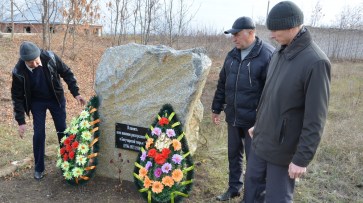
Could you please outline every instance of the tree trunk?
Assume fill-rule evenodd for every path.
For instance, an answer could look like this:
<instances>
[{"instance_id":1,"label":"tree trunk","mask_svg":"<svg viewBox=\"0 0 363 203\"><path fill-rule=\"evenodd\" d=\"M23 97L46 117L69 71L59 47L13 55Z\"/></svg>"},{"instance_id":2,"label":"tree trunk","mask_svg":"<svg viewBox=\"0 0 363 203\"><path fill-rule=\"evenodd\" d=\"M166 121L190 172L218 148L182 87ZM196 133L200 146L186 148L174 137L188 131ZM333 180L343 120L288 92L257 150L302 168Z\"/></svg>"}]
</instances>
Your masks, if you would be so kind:
<instances>
[{"instance_id":1,"label":"tree trunk","mask_svg":"<svg viewBox=\"0 0 363 203\"><path fill-rule=\"evenodd\" d=\"M14 3L13 0L11 0L11 14L12 26L12 30L11 35L12 41L14 38L14 13L13 15L14 11L13 7Z\"/></svg>"}]
</instances>

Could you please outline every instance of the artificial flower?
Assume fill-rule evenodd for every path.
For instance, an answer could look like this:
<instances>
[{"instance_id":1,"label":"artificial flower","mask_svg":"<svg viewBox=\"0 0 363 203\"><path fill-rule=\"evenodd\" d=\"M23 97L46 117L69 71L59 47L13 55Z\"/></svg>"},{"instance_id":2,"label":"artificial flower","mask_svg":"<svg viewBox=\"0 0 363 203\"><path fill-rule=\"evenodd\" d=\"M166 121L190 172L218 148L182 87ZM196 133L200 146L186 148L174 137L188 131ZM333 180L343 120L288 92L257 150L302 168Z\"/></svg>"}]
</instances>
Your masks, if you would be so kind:
<instances>
[{"instance_id":1,"label":"artificial flower","mask_svg":"<svg viewBox=\"0 0 363 203\"><path fill-rule=\"evenodd\" d=\"M166 186L172 187L174 184L174 179L173 181L172 177L168 176L166 176L162 179L162 183Z\"/></svg>"},{"instance_id":2,"label":"artificial flower","mask_svg":"<svg viewBox=\"0 0 363 203\"><path fill-rule=\"evenodd\" d=\"M167 173L172 169L172 165L169 163L165 163L162 167L162 171L165 173Z\"/></svg>"},{"instance_id":3,"label":"artificial flower","mask_svg":"<svg viewBox=\"0 0 363 203\"><path fill-rule=\"evenodd\" d=\"M162 132L160 128L156 127L155 127L152 132L152 135L157 135L158 137L161 133Z\"/></svg>"},{"instance_id":4,"label":"artificial flower","mask_svg":"<svg viewBox=\"0 0 363 203\"><path fill-rule=\"evenodd\" d=\"M63 177L64 176L66 180L68 180L72 179L72 173L67 171L63 173Z\"/></svg>"},{"instance_id":5,"label":"artificial flower","mask_svg":"<svg viewBox=\"0 0 363 203\"><path fill-rule=\"evenodd\" d=\"M145 145L146 149L149 149L150 145L153 144L153 138L149 138L146 143L146 147Z\"/></svg>"},{"instance_id":6,"label":"artificial flower","mask_svg":"<svg viewBox=\"0 0 363 203\"><path fill-rule=\"evenodd\" d=\"M59 167L62 165L63 161L62 159L58 159L57 162L56 166Z\"/></svg>"},{"instance_id":7,"label":"artificial flower","mask_svg":"<svg viewBox=\"0 0 363 203\"><path fill-rule=\"evenodd\" d=\"M159 120L159 125L162 126L165 124L169 124L169 122L167 118L164 117Z\"/></svg>"},{"instance_id":8,"label":"artificial flower","mask_svg":"<svg viewBox=\"0 0 363 203\"><path fill-rule=\"evenodd\" d=\"M83 174L83 168L77 167L75 167L72 172L74 177L78 177L77 178L81 175Z\"/></svg>"},{"instance_id":9,"label":"artificial flower","mask_svg":"<svg viewBox=\"0 0 363 203\"><path fill-rule=\"evenodd\" d=\"M170 137L174 137L175 135L175 131L172 129L167 129L166 132L167 136Z\"/></svg>"},{"instance_id":10,"label":"artificial flower","mask_svg":"<svg viewBox=\"0 0 363 203\"><path fill-rule=\"evenodd\" d=\"M68 155L66 154L63 155L63 160L66 161L68 160Z\"/></svg>"},{"instance_id":11,"label":"artificial flower","mask_svg":"<svg viewBox=\"0 0 363 203\"><path fill-rule=\"evenodd\" d=\"M87 160L87 158L86 157L82 155L78 155L76 158L76 163L79 165L84 166L86 164Z\"/></svg>"},{"instance_id":12,"label":"artificial flower","mask_svg":"<svg viewBox=\"0 0 363 203\"><path fill-rule=\"evenodd\" d=\"M177 139L173 139L175 140L172 140L172 143L175 151L177 151L181 149L181 144Z\"/></svg>"},{"instance_id":13,"label":"artificial flower","mask_svg":"<svg viewBox=\"0 0 363 203\"><path fill-rule=\"evenodd\" d=\"M61 152L59 147L57 151L59 152L57 154L58 158L61 158Z\"/></svg>"},{"instance_id":14,"label":"artificial flower","mask_svg":"<svg viewBox=\"0 0 363 203\"><path fill-rule=\"evenodd\" d=\"M148 169L152 166L152 162L150 161L148 161L145 166L145 169L148 170L150 170Z\"/></svg>"},{"instance_id":15,"label":"artificial flower","mask_svg":"<svg viewBox=\"0 0 363 203\"><path fill-rule=\"evenodd\" d=\"M71 141L68 137L67 139L64 140L64 145L69 145Z\"/></svg>"},{"instance_id":16,"label":"artificial flower","mask_svg":"<svg viewBox=\"0 0 363 203\"><path fill-rule=\"evenodd\" d=\"M66 151L68 152L72 151L72 149L71 145L66 145Z\"/></svg>"},{"instance_id":17,"label":"artificial flower","mask_svg":"<svg viewBox=\"0 0 363 203\"><path fill-rule=\"evenodd\" d=\"M73 133L72 135L70 135L69 139L72 140L76 137L75 136Z\"/></svg>"},{"instance_id":18,"label":"artificial flower","mask_svg":"<svg viewBox=\"0 0 363 203\"><path fill-rule=\"evenodd\" d=\"M164 164L166 160L164 156L161 154L157 153L155 157L155 161L157 164L162 165Z\"/></svg>"},{"instance_id":19,"label":"artificial flower","mask_svg":"<svg viewBox=\"0 0 363 203\"><path fill-rule=\"evenodd\" d=\"M183 159L183 157L182 156L178 154L174 154L172 157L172 161L176 164L181 164L181 162Z\"/></svg>"},{"instance_id":20,"label":"artificial flower","mask_svg":"<svg viewBox=\"0 0 363 203\"><path fill-rule=\"evenodd\" d=\"M75 142L72 143L72 148L74 149L78 148L79 144L76 140Z\"/></svg>"},{"instance_id":21,"label":"artificial flower","mask_svg":"<svg viewBox=\"0 0 363 203\"><path fill-rule=\"evenodd\" d=\"M67 138L67 136L63 136L63 137L61 140L62 145Z\"/></svg>"},{"instance_id":22,"label":"artificial flower","mask_svg":"<svg viewBox=\"0 0 363 203\"><path fill-rule=\"evenodd\" d=\"M157 194L162 192L162 191L164 187L162 183L158 181L155 181L152 186L152 191Z\"/></svg>"},{"instance_id":23,"label":"artificial flower","mask_svg":"<svg viewBox=\"0 0 363 203\"><path fill-rule=\"evenodd\" d=\"M147 174L148 171L144 168L141 168L139 171L139 177L143 179Z\"/></svg>"},{"instance_id":24,"label":"artificial flower","mask_svg":"<svg viewBox=\"0 0 363 203\"><path fill-rule=\"evenodd\" d=\"M61 167L64 171L68 171L68 170L70 166L69 162L65 161L64 161L61 166Z\"/></svg>"},{"instance_id":25,"label":"artificial flower","mask_svg":"<svg viewBox=\"0 0 363 203\"><path fill-rule=\"evenodd\" d=\"M75 152L73 151L72 150L69 154L69 159L72 160L73 160L74 156L75 156Z\"/></svg>"},{"instance_id":26,"label":"artificial flower","mask_svg":"<svg viewBox=\"0 0 363 203\"><path fill-rule=\"evenodd\" d=\"M179 169L177 169L172 172L172 177L174 180L174 181L178 182L182 180L183 176L183 172Z\"/></svg>"},{"instance_id":27,"label":"artificial flower","mask_svg":"<svg viewBox=\"0 0 363 203\"><path fill-rule=\"evenodd\" d=\"M169 155L171 152L168 148L164 148L162 151L162 154L165 159L167 159Z\"/></svg>"},{"instance_id":28,"label":"artificial flower","mask_svg":"<svg viewBox=\"0 0 363 203\"><path fill-rule=\"evenodd\" d=\"M88 111L84 110L80 113L79 117L80 119L84 119L88 117L89 115Z\"/></svg>"},{"instance_id":29,"label":"artificial flower","mask_svg":"<svg viewBox=\"0 0 363 203\"><path fill-rule=\"evenodd\" d=\"M149 188L153 182L154 181L150 180L146 175L144 182L144 186L145 188Z\"/></svg>"},{"instance_id":30,"label":"artificial flower","mask_svg":"<svg viewBox=\"0 0 363 203\"><path fill-rule=\"evenodd\" d=\"M112 160L111 158L110 163L114 163L113 158Z\"/></svg>"},{"instance_id":31,"label":"artificial flower","mask_svg":"<svg viewBox=\"0 0 363 203\"><path fill-rule=\"evenodd\" d=\"M140 158L142 161L146 161L145 160L147 156L146 152L142 152L142 154Z\"/></svg>"},{"instance_id":32,"label":"artificial flower","mask_svg":"<svg viewBox=\"0 0 363 203\"><path fill-rule=\"evenodd\" d=\"M120 157L123 155L120 153L117 155Z\"/></svg>"},{"instance_id":33,"label":"artificial flower","mask_svg":"<svg viewBox=\"0 0 363 203\"><path fill-rule=\"evenodd\" d=\"M87 128L91 127L90 126L89 122L87 120L83 120L83 122L82 120L80 124L79 124L82 129Z\"/></svg>"},{"instance_id":34,"label":"artificial flower","mask_svg":"<svg viewBox=\"0 0 363 203\"><path fill-rule=\"evenodd\" d=\"M89 148L89 146L85 144L80 144L77 149L78 149L78 152L79 150L82 154L86 154L88 152Z\"/></svg>"},{"instance_id":35,"label":"artificial flower","mask_svg":"<svg viewBox=\"0 0 363 203\"><path fill-rule=\"evenodd\" d=\"M86 132L83 132L81 136L82 136L83 139L90 141L92 138L92 134L88 131L84 131Z\"/></svg>"},{"instance_id":36,"label":"artificial flower","mask_svg":"<svg viewBox=\"0 0 363 203\"><path fill-rule=\"evenodd\" d=\"M74 117L73 117L71 121L71 125L74 126L78 123L78 119Z\"/></svg>"},{"instance_id":37,"label":"artificial flower","mask_svg":"<svg viewBox=\"0 0 363 203\"><path fill-rule=\"evenodd\" d=\"M150 149L148 153L148 157L155 157L155 156L157 153L156 149Z\"/></svg>"},{"instance_id":38,"label":"artificial flower","mask_svg":"<svg viewBox=\"0 0 363 203\"><path fill-rule=\"evenodd\" d=\"M78 131L78 127L76 126L72 126L70 130L71 134L76 134Z\"/></svg>"},{"instance_id":39,"label":"artificial flower","mask_svg":"<svg viewBox=\"0 0 363 203\"><path fill-rule=\"evenodd\" d=\"M66 150L64 146L63 148L60 149L60 154L63 155L64 154Z\"/></svg>"},{"instance_id":40,"label":"artificial flower","mask_svg":"<svg viewBox=\"0 0 363 203\"><path fill-rule=\"evenodd\" d=\"M67 128L66 129L63 133L66 134L70 132L70 128L69 127Z\"/></svg>"},{"instance_id":41,"label":"artificial flower","mask_svg":"<svg viewBox=\"0 0 363 203\"><path fill-rule=\"evenodd\" d=\"M162 172L161 168L157 168L154 173L155 177L159 178L161 176Z\"/></svg>"}]
</instances>

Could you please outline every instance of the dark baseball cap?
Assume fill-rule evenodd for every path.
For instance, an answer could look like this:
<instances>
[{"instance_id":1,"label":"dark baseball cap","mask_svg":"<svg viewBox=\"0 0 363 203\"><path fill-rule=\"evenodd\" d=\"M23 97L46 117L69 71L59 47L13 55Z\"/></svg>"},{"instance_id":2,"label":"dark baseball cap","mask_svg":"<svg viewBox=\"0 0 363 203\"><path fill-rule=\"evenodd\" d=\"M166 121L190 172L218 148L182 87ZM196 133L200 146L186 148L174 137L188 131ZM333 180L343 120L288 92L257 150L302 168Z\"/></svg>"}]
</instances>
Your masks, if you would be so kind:
<instances>
[{"instance_id":1,"label":"dark baseball cap","mask_svg":"<svg viewBox=\"0 0 363 203\"><path fill-rule=\"evenodd\" d=\"M245 16L238 18L234 23L232 27L233 28L223 32L226 34L234 34L244 29L254 29L255 27L255 25L253 21L250 17L246 17Z\"/></svg>"}]
</instances>

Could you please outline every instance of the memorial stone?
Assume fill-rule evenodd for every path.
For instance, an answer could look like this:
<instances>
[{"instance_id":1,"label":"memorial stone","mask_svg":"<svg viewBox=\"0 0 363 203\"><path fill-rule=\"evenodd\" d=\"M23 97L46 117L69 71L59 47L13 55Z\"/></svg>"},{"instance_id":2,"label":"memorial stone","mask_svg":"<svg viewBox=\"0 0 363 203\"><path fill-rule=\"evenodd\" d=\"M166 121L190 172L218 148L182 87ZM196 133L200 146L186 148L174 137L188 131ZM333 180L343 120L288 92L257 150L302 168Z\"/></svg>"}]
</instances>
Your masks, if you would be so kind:
<instances>
[{"instance_id":1,"label":"memorial stone","mask_svg":"<svg viewBox=\"0 0 363 203\"><path fill-rule=\"evenodd\" d=\"M199 124L203 116L203 107L200 101L200 97L211 65L211 61L207 56L204 48L197 48L186 50L175 50L169 47L163 46L140 45L132 43L126 45L110 48L106 50L102 58L96 73L95 90L99 98L100 104L99 111L101 120L100 125L100 132L102 136L100 143L101 150L99 157L100 161L97 173L102 176L118 178L119 172L115 165L111 164L109 160L117 158L119 153L122 153L123 159L130 161L123 166L121 177L126 180L132 181L133 177L132 172L134 168L134 162L138 153L134 151L117 148L115 146L115 131L116 123L122 123L149 128L156 115L155 113L166 103L170 103L173 107L184 127L183 130L185 132L191 152L194 153L197 147Z\"/></svg>"}]
</instances>

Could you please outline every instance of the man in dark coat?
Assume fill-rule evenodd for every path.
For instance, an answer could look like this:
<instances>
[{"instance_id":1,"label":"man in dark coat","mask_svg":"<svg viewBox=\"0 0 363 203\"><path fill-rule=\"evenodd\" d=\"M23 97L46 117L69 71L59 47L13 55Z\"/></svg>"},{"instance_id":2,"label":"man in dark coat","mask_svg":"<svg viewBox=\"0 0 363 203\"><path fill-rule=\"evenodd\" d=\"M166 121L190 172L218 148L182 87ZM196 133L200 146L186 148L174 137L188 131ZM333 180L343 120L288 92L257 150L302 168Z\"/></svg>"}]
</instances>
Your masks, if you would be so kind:
<instances>
[{"instance_id":1,"label":"man in dark coat","mask_svg":"<svg viewBox=\"0 0 363 203\"><path fill-rule=\"evenodd\" d=\"M251 143L251 139L248 134L248 129L254 125L257 107L263 89L265 84L268 64L272 55L274 48L255 36L255 25L250 17L240 17L233 24L232 29L225 31L225 35L231 33L233 36L233 41L237 46L229 52L226 58L222 69L220 73L219 79L212 106L212 117L213 121L216 125L220 125L220 120L219 115L221 111L225 112L228 125L228 147L229 173L229 187L227 191L217 197L218 200L223 201L240 195L243 183L243 153L246 152L246 158L248 158Z\"/></svg>"},{"instance_id":2,"label":"man in dark coat","mask_svg":"<svg viewBox=\"0 0 363 203\"><path fill-rule=\"evenodd\" d=\"M271 38L275 39L279 44L270 61L266 84L261 97L260 103L257 109L257 116L254 128L249 129L253 142L246 173L245 185L248 190L246 194L246 203L263 202L292 202L295 183L295 179L299 177L306 172L306 168L313 158L319 144L327 117L330 88L330 78L331 65L328 58L312 39L310 32L302 26L304 17L299 7L291 1L283 1L274 6L269 13L267 21L267 27L271 32ZM266 189L265 198L260 198L259 194ZM263 179L267 181L265 187L261 187Z\"/></svg>"},{"instance_id":3,"label":"man in dark coat","mask_svg":"<svg viewBox=\"0 0 363 203\"><path fill-rule=\"evenodd\" d=\"M43 178L44 164L45 138L45 128L46 110L48 109L52 116L58 136L58 142L64 135L63 133L66 128L66 114L65 107L66 103L63 89L60 77L66 82L70 91L80 105L86 105L85 99L79 94L79 90L74 75L68 66L53 52L39 49L34 43L30 42L24 41L20 47L20 59L13 70L12 79L13 77L11 92L15 118L19 125L19 136L23 139L26 130L25 117L24 113L29 115L30 110L33 116L33 127L34 131L33 140L33 150L35 162L35 171L34 178L39 179Z\"/></svg>"}]
</instances>

